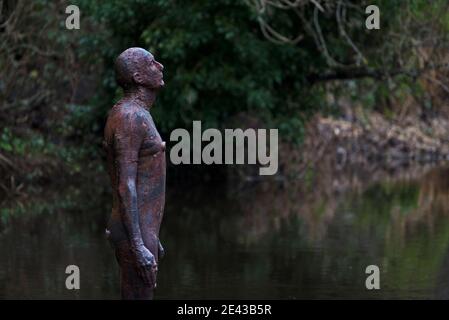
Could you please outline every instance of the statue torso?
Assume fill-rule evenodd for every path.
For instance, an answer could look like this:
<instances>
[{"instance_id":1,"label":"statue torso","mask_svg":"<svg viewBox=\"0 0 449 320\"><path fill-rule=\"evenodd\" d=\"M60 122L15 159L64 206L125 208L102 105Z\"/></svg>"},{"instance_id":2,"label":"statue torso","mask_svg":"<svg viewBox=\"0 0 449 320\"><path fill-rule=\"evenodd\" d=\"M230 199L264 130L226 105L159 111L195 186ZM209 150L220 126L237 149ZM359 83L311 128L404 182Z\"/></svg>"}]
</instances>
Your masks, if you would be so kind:
<instances>
[{"instance_id":1,"label":"statue torso","mask_svg":"<svg viewBox=\"0 0 449 320\"><path fill-rule=\"evenodd\" d=\"M158 237L160 224L162 220L165 200L165 178L166 174L165 151L165 142L163 142L151 116L148 111L136 105L118 103L110 112L105 128L104 145L107 152L108 172L112 183L113 205L111 217L108 224L108 228L111 232L110 237L113 242L118 242L128 240L122 222L121 215L122 205L118 196L119 179L118 173L117 152L127 152L135 155L136 159L132 159L137 165L136 183L137 203L140 221L140 229L145 243L152 242L147 244L152 247L154 238ZM118 150L117 142L117 136L125 137L130 134L134 134L139 143L119 147L126 150ZM125 117L127 122L137 129L130 132L127 128L117 124L122 122Z\"/></svg>"}]
</instances>

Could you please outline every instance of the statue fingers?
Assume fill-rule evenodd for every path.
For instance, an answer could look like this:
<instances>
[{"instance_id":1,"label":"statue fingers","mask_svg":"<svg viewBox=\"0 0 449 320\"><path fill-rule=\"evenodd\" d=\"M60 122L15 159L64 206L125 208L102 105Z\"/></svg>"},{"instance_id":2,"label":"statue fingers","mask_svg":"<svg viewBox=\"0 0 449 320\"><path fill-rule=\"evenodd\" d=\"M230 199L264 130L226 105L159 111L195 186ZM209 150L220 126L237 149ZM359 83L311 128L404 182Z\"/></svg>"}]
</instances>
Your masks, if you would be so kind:
<instances>
[{"instance_id":1,"label":"statue fingers","mask_svg":"<svg viewBox=\"0 0 449 320\"><path fill-rule=\"evenodd\" d=\"M151 276L148 270L147 266L143 266L139 267L139 275L141 278L144 284L148 285L152 285Z\"/></svg>"},{"instance_id":2,"label":"statue fingers","mask_svg":"<svg viewBox=\"0 0 449 320\"><path fill-rule=\"evenodd\" d=\"M159 257L160 259L164 258L165 254L165 250L162 245L160 241L159 240L158 247L159 253Z\"/></svg>"},{"instance_id":3,"label":"statue fingers","mask_svg":"<svg viewBox=\"0 0 449 320\"><path fill-rule=\"evenodd\" d=\"M158 270L157 265L153 265L150 270L151 280L151 284L155 289L157 285L157 283L156 285L157 277L157 272Z\"/></svg>"}]
</instances>

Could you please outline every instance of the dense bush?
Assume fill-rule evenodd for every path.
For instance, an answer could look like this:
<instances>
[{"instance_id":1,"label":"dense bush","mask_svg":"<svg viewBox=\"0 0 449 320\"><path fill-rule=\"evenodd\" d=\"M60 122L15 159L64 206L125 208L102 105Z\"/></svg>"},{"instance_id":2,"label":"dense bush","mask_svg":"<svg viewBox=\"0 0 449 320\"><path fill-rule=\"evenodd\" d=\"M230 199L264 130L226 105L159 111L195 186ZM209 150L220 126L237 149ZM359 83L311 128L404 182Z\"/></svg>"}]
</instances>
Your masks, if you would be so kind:
<instances>
[{"instance_id":1,"label":"dense bush","mask_svg":"<svg viewBox=\"0 0 449 320\"><path fill-rule=\"evenodd\" d=\"M139 46L149 49L165 66L167 88L162 93L153 112L164 132L179 126L190 126L191 120L202 120L206 126L224 127L232 117L240 113L255 115L269 126L280 128L283 138L299 138L302 134L303 122L311 112L330 110L324 99L323 86L313 84L323 81L368 78L375 79L368 85L377 90L367 90L372 99L370 104L375 104L385 91L385 83L389 93L403 84L412 85L410 79L419 74L421 68L431 67L435 60L427 61L418 52L424 48L422 42L433 41L433 50L447 41L448 22L447 5L444 1L429 2L420 0L406 1L325 1L319 8L310 1L302 1L303 5L288 9L267 8L262 15L252 3L274 3L266 1L199 0L195 1L163 0L150 1L138 0L127 1L113 0L100 3L79 0L82 12L103 26L102 32L86 35L81 51L90 49L100 56L106 67L102 77L105 90L100 109L103 114L120 95L114 82L113 59L123 50L131 46ZM284 34L302 33L303 40L297 43L269 41L261 30L261 20ZM381 30L369 30L365 29L365 6L375 3L381 8ZM364 98L358 84L346 82L342 94ZM396 82L392 80L399 75L406 75Z\"/></svg>"},{"instance_id":2,"label":"dense bush","mask_svg":"<svg viewBox=\"0 0 449 320\"><path fill-rule=\"evenodd\" d=\"M377 108L390 100L409 95L427 95L418 80L425 72L438 70L445 63L449 32L448 1L334 0L329 1L203 0L115 0L101 1L77 0L70 3L78 5L81 11L81 30L66 30L65 23L67 1L36 0L1 1L0 30L0 67L0 125L2 137L14 137L12 141L2 138L0 153L12 154L20 145L20 154L26 154L31 145L35 155L40 145L43 152L73 145L76 154L96 156L107 111L121 95L114 79L113 63L116 56L128 47L141 46L151 51L164 66L166 87L161 93L153 112L159 127L165 136L175 127L190 127L193 120L202 120L206 127L226 127L242 114L254 118L268 126L279 128L284 139L300 140L307 117L316 112L338 112L337 95L351 97L365 106ZM365 7L375 3L381 8L381 30L365 29ZM448 80L432 73L430 80L447 89ZM21 143L36 136L40 143Z\"/></svg>"}]
</instances>

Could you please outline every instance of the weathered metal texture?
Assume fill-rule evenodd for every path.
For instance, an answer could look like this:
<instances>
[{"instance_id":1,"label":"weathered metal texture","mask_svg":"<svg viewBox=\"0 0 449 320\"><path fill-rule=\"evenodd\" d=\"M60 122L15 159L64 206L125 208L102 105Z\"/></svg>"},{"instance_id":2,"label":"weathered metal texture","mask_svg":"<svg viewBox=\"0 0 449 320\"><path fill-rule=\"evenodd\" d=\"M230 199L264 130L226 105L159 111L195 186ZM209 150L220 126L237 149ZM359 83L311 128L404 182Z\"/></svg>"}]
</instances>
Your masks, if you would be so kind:
<instances>
[{"instance_id":1,"label":"weathered metal texture","mask_svg":"<svg viewBox=\"0 0 449 320\"><path fill-rule=\"evenodd\" d=\"M110 110L104 132L104 145L107 155L108 172L111 180L113 197L113 207L107 230L108 237L114 247L121 274L121 293L123 299L152 299L156 282L158 261L163 250L159 240L159 231L163 215L165 200L165 183L166 175L165 144L158 133L150 112L158 90L164 86L162 64L156 61L151 53L141 48L129 48L119 55L115 63L117 83L124 89L124 97Z\"/></svg>"}]
</instances>

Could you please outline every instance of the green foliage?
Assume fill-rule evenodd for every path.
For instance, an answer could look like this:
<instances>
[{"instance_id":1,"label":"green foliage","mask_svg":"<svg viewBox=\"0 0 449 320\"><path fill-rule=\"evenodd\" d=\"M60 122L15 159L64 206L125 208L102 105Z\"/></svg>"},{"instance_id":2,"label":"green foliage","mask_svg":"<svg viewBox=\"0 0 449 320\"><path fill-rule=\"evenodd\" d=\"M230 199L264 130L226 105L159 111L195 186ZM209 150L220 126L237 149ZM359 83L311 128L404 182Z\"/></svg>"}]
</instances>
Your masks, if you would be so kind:
<instances>
[{"instance_id":1,"label":"green foliage","mask_svg":"<svg viewBox=\"0 0 449 320\"><path fill-rule=\"evenodd\" d=\"M100 115L105 113L120 96L120 91L115 84L113 69L114 58L125 49L132 46L140 46L150 50L164 66L166 88L162 91L153 111L163 132L167 132L176 127L190 127L192 120L202 120L205 127L225 127L236 114L243 113L255 115L269 126L280 128L282 138L298 140L308 116L317 111L336 112L323 99L325 91L319 86L311 87L307 77L312 74L322 74L334 70L328 59L317 47L316 40L310 34L298 44L278 44L268 41L261 32L256 13L245 1L216 0L178 1L173 0L155 1L144 0L95 2L80 0L76 1L85 15L105 28L101 33L87 34L81 39L79 51L86 55L87 51L104 63L102 100L98 100L98 121L103 119ZM410 67L415 67L416 59L408 59L414 54L410 43L414 40L406 33L406 40L394 41L386 37L401 31L412 16L422 23L429 23L429 17L438 16L438 23L447 24L448 16L440 14L444 8L444 2L437 1L428 6L428 1L414 0L406 4L401 1L378 0L371 3L362 1L358 10L353 8L347 14L346 33L364 55L364 60L360 66L385 71L395 68L399 58ZM332 59L343 65L353 65L357 55L341 32L334 15L321 14L318 21ZM354 81L353 88L347 87L343 93L353 95L354 100L365 102L369 108L384 103L392 89L389 84L377 86L375 82ZM285 34L294 34L295 30L305 27L291 11L276 10L264 17L279 31ZM364 27L365 16L364 9L367 4L377 4L381 9L382 32L373 32ZM394 89L401 94L406 91L400 84L411 85L407 79L400 79ZM314 5L309 5L304 11L306 18L312 23ZM366 90L370 85L376 89ZM404 52L410 54L400 57Z\"/></svg>"},{"instance_id":2,"label":"green foliage","mask_svg":"<svg viewBox=\"0 0 449 320\"><path fill-rule=\"evenodd\" d=\"M4 128L0 134L0 152L1 150L21 156L28 154L30 155L42 153L46 153L47 151L45 142L42 136L37 136L30 140L24 139L14 135L9 128Z\"/></svg>"},{"instance_id":3,"label":"green foliage","mask_svg":"<svg viewBox=\"0 0 449 320\"><path fill-rule=\"evenodd\" d=\"M103 100L102 110L112 107L113 99L117 99L117 88L113 80L112 66L114 58L127 47L140 46L149 49L164 66L166 88L162 91L153 111L162 130L166 132L176 127L191 127L191 120L202 120L205 127L225 127L232 117L241 112L256 115L271 127L279 127L284 135L290 137L300 136L302 125L301 114L316 104L318 100L314 97L305 99L306 81L305 77L312 68L318 68L320 61L300 46L274 44L266 40L261 33L256 18L250 7L243 2L222 0L216 1L131 1L125 2L116 0L103 3L79 1L80 9L106 25L109 33L103 36L109 39L108 49L96 47L92 49L102 51L106 69L104 87L110 99ZM286 101L295 101L294 105L288 105ZM92 43L91 39L84 42ZM99 41L102 45L106 41Z\"/></svg>"},{"instance_id":4,"label":"green foliage","mask_svg":"<svg viewBox=\"0 0 449 320\"><path fill-rule=\"evenodd\" d=\"M313 76L331 74L354 69L375 71L381 73L401 68L413 71L422 65L421 44L433 44L436 53L448 43L449 17L446 1L441 0L430 2L423 0L397 1L383 0L352 2L348 0L326 2L326 12L316 14L315 5L309 2L302 7L303 21L290 10L267 9L263 18L275 29L285 35L294 36L301 31L305 38L297 44L280 44L269 41L261 30L258 13L246 1L222 0L144 0L72 1L81 9L81 30L66 30L64 26L64 1L39 0L15 14L20 18L15 27L18 34L1 33L0 78L0 128L20 128L26 135L16 136L6 129L0 132L0 150L20 155L42 154L60 157L67 163L76 163L75 159L99 157L101 136L107 112L122 94L115 82L114 59L127 47L138 46L149 49L164 66L166 87L161 93L152 112L163 135L167 136L172 129L179 127L190 129L193 120L202 120L203 128L236 126L236 119L256 119L265 126L280 129L281 138L299 142L304 134L304 128L310 116L317 112L336 114L340 112L339 97L351 98L354 104L363 106L366 112L375 109L389 112L393 118L396 111L390 100L398 104L410 95L424 95L423 105L428 108L435 108L426 91L418 82L413 72L387 77L346 77L330 82L312 82ZM364 25L366 16L364 9L367 4L377 4L381 9L381 30L367 30ZM335 15L338 3L345 3L344 35ZM317 25L327 49L318 44ZM364 54L362 60L348 39ZM440 55L440 61L445 61L445 55ZM36 26L43 29L36 33Z\"/></svg>"}]
</instances>

